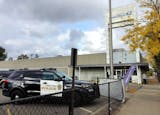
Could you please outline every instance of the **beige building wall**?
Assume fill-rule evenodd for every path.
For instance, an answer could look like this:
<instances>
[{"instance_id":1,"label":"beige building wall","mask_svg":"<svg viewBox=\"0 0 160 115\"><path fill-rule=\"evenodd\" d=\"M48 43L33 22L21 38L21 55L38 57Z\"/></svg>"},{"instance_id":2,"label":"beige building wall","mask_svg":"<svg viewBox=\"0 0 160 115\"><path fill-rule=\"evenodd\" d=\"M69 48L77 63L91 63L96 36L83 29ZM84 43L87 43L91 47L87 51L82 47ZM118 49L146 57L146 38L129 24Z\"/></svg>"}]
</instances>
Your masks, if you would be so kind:
<instances>
[{"instance_id":1,"label":"beige building wall","mask_svg":"<svg viewBox=\"0 0 160 115\"><path fill-rule=\"evenodd\" d=\"M34 69L51 68L55 68L59 71L65 72L66 73L71 76L72 76L72 69L70 66L70 60L71 62L70 56L58 56L56 57L45 58L27 59L23 60L7 61L0 61L0 70L17 69L25 69L23 68ZM76 72L75 73L78 79L83 80L91 81L93 80L95 81L98 77L99 79L106 78L106 72L110 73L109 72L109 70L108 66L105 70L106 58L106 54L104 53L96 53L98 54L93 54L79 55L77 58L77 65L80 65L76 68ZM135 76L133 82L136 78L136 82L138 83L142 82L138 79L142 79L141 78L140 72L139 75ZM124 68L118 68L122 70ZM101 65L101 67L97 67L100 65ZM121 58L117 58L115 59L119 59ZM104 67L102 66L103 64L104 66ZM119 57L121 56L116 56Z\"/></svg>"},{"instance_id":2,"label":"beige building wall","mask_svg":"<svg viewBox=\"0 0 160 115\"><path fill-rule=\"evenodd\" d=\"M71 74L71 70L69 66L70 64L70 56L58 56L56 57L44 58L28 59L21 60L9 61L0 61L0 70L15 69L22 69L26 68L30 69L34 69L51 68L55 68L60 71L63 71L69 74L70 76ZM106 54L104 53L96 53L98 54L93 54L79 55L77 58L77 65L86 65L91 64L89 65L98 64L105 64L106 60Z\"/></svg>"},{"instance_id":3,"label":"beige building wall","mask_svg":"<svg viewBox=\"0 0 160 115\"><path fill-rule=\"evenodd\" d=\"M77 66L78 65L88 65L101 64L106 64L106 54L104 53L96 53L98 54L93 54L79 55L77 60L78 60Z\"/></svg>"}]
</instances>

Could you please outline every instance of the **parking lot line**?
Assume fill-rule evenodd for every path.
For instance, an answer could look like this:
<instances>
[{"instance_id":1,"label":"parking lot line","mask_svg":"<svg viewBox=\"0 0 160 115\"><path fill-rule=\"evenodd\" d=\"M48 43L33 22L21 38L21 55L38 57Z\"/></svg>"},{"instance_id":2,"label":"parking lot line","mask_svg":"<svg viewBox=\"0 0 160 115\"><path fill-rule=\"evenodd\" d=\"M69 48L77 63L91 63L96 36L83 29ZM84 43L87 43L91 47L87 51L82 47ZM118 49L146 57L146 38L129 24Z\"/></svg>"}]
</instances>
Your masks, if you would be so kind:
<instances>
[{"instance_id":1,"label":"parking lot line","mask_svg":"<svg viewBox=\"0 0 160 115\"><path fill-rule=\"evenodd\" d=\"M7 110L8 115L11 115L10 109L8 107Z\"/></svg>"},{"instance_id":2,"label":"parking lot line","mask_svg":"<svg viewBox=\"0 0 160 115\"><path fill-rule=\"evenodd\" d=\"M85 108L81 107L80 108L80 109L89 113L93 113L93 112Z\"/></svg>"},{"instance_id":3,"label":"parking lot line","mask_svg":"<svg viewBox=\"0 0 160 115\"><path fill-rule=\"evenodd\" d=\"M106 109L107 108L105 104L104 106L103 106L95 111L95 112L90 115L96 115L101 112L101 111Z\"/></svg>"}]
</instances>

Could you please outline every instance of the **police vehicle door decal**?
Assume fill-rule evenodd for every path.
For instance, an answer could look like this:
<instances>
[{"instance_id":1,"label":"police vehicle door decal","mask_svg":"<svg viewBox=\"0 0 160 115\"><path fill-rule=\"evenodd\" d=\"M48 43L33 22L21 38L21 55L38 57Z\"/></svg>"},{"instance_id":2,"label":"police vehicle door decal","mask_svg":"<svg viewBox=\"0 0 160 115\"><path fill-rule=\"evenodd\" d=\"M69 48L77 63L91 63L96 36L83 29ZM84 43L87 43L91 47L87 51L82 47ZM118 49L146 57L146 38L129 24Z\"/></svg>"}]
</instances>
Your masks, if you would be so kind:
<instances>
[{"instance_id":1,"label":"police vehicle door decal","mask_svg":"<svg viewBox=\"0 0 160 115\"><path fill-rule=\"evenodd\" d=\"M61 92L63 91L63 81L59 81L45 80L40 80L40 94L43 95L51 94ZM62 97L62 93L58 94L56 96Z\"/></svg>"}]
</instances>

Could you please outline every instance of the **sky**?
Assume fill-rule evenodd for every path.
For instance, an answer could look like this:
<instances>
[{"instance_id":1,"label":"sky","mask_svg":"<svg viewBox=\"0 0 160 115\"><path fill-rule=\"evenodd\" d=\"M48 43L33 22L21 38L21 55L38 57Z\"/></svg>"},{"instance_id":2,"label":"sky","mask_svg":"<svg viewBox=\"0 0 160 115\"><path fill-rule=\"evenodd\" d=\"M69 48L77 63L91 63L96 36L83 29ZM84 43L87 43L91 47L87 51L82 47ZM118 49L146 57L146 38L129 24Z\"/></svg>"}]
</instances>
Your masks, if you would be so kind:
<instances>
[{"instance_id":1,"label":"sky","mask_svg":"<svg viewBox=\"0 0 160 115\"><path fill-rule=\"evenodd\" d=\"M37 54L41 57L53 57L59 55L70 55L70 51L72 47L77 48L78 50L78 54L105 52L106 50L106 37L107 39L106 30L106 14L108 7L108 0L47 0L0 0L0 23L1 21L0 28L0 45L7 50L8 57L12 57L15 59L21 54L26 54L29 56L32 54ZM125 33L124 29L113 29L113 48L124 48L126 47L120 39ZM130 4L134 2L134 0L112 0L112 6L113 8Z\"/></svg>"}]
</instances>

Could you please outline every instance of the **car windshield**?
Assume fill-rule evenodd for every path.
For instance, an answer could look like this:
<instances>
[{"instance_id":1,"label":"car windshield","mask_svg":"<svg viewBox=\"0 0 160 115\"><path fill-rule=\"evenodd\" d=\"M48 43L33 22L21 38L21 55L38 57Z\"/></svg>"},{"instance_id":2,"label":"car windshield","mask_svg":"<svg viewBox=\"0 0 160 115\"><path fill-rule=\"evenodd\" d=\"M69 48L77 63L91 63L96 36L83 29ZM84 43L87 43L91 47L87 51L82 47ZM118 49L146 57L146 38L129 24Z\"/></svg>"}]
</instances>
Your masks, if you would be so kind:
<instances>
[{"instance_id":1,"label":"car windshield","mask_svg":"<svg viewBox=\"0 0 160 115\"><path fill-rule=\"evenodd\" d=\"M65 75L65 80L72 80L72 78L66 74L62 72L55 71L57 75L61 77L62 79Z\"/></svg>"}]
</instances>

